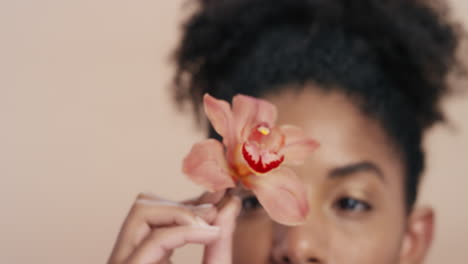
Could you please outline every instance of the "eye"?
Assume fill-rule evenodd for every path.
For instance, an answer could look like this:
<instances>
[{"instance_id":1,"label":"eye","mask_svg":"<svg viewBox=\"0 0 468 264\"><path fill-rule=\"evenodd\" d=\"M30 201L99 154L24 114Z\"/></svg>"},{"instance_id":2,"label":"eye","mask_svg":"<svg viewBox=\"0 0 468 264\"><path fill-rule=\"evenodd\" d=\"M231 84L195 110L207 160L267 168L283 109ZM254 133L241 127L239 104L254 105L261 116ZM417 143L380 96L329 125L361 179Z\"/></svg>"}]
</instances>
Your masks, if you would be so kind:
<instances>
[{"instance_id":1,"label":"eye","mask_svg":"<svg viewBox=\"0 0 468 264\"><path fill-rule=\"evenodd\" d=\"M252 195L253 196L247 196L242 199L242 209L245 210L254 210L262 208L262 206L256 197Z\"/></svg>"},{"instance_id":2,"label":"eye","mask_svg":"<svg viewBox=\"0 0 468 264\"><path fill-rule=\"evenodd\" d=\"M366 202L356 199L348 197L343 197L336 201L335 206L338 210L348 212L366 212L371 210L372 208L370 204Z\"/></svg>"}]
</instances>

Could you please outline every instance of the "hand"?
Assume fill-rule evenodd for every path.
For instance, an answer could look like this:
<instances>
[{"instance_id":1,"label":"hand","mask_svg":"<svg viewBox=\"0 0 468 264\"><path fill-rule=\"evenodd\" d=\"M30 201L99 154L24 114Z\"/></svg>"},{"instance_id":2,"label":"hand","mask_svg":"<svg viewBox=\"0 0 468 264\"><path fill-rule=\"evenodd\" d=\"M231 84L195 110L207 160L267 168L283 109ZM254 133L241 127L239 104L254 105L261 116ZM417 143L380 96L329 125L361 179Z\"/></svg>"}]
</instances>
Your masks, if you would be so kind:
<instances>
[{"instance_id":1,"label":"hand","mask_svg":"<svg viewBox=\"0 0 468 264\"><path fill-rule=\"evenodd\" d=\"M216 194L206 194L198 199L183 203L177 203L165 200L150 194L140 194L136 200L124 222L108 263L113 264L131 264L135 263L142 264L150 263L163 264L171 263L170 260L173 250L189 243L195 243L207 245L204 256L203 264L230 264L232 257L231 251L232 233L235 226L235 220L240 209L240 202L238 198L230 197L222 208L218 210L212 203L218 201L223 194Z\"/></svg>"}]
</instances>

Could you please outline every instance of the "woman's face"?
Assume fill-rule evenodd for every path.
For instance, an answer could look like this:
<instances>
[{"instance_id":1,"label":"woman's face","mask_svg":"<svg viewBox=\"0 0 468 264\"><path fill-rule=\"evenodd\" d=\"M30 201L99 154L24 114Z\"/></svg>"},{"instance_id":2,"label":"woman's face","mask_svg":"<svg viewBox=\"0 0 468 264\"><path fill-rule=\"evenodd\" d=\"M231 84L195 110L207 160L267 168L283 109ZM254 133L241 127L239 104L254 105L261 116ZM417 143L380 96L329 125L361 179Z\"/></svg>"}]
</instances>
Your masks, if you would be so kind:
<instances>
[{"instance_id":1,"label":"woman's face","mask_svg":"<svg viewBox=\"0 0 468 264\"><path fill-rule=\"evenodd\" d=\"M418 232L413 233L408 226L410 217L405 214L403 164L381 126L374 120L361 113L359 109L341 93L331 92L327 93L308 87L302 92L287 91L266 98L278 107L279 115L278 124L292 124L302 127L306 133L320 142L321 146L302 166L294 168L307 187L311 211L306 223L300 226L288 227L273 222L259 205L254 196L248 192L242 193L243 205L234 236L234 264L287 263L368 264L418 263L416 258L408 257L416 250L413 241L419 241ZM432 222L428 225L427 219L432 220L432 213L428 219L426 214L421 228L426 236L432 228Z\"/></svg>"}]
</instances>

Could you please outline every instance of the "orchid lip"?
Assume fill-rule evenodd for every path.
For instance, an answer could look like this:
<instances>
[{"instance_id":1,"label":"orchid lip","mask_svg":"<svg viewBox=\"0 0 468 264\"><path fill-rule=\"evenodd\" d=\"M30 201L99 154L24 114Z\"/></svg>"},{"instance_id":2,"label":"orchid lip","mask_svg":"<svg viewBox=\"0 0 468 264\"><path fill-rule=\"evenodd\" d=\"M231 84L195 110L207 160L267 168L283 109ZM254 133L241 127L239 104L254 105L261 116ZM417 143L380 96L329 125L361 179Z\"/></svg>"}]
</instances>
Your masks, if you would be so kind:
<instances>
[{"instance_id":1,"label":"orchid lip","mask_svg":"<svg viewBox=\"0 0 468 264\"><path fill-rule=\"evenodd\" d=\"M284 155L279 156L278 153L272 152L269 154L278 155L278 158L270 161L268 162L264 162L264 158L262 155L258 155L258 159L254 159L254 157L252 153L250 153L246 145L246 143L245 142L242 146L242 154L245 160L249 166L255 173L262 174L266 173L270 171L279 167L284 160Z\"/></svg>"}]
</instances>

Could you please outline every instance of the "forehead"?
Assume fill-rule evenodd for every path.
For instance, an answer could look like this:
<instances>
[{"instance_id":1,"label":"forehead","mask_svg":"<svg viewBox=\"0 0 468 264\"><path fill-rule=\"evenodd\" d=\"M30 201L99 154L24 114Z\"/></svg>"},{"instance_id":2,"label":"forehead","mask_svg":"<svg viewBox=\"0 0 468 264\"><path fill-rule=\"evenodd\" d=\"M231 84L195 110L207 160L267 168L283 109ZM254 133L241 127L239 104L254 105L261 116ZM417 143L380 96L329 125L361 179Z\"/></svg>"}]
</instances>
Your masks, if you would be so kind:
<instances>
[{"instance_id":1,"label":"forehead","mask_svg":"<svg viewBox=\"0 0 468 264\"><path fill-rule=\"evenodd\" d=\"M398 175L403 175L403 166L399 155L387 134L378 121L364 114L354 102L341 92L326 92L312 84L308 84L304 89L283 89L283 92L265 97L278 107L278 125L287 124L296 125L304 129L307 134L317 140L322 145L313 156L314 161L320 160L323 165L329 168L365 161L371 161L380 167L385 174Z\"/></svg>"}]
</instances>

